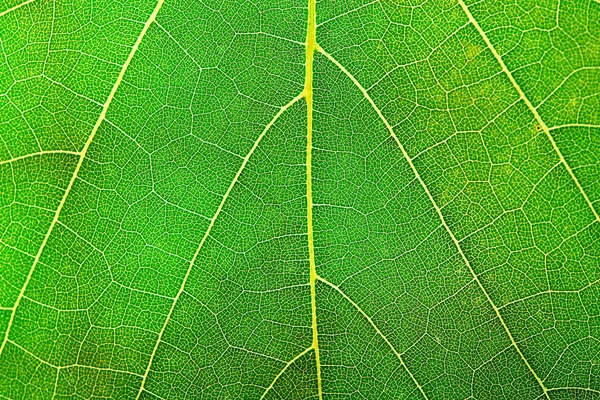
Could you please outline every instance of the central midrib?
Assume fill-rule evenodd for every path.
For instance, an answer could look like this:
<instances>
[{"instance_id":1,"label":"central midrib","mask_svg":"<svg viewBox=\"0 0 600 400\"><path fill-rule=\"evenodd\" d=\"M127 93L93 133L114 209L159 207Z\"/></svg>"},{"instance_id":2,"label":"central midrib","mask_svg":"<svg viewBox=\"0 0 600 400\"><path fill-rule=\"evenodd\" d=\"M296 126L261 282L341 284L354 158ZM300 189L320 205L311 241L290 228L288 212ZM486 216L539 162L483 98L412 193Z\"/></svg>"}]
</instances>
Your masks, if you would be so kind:
<instances>
[{"instance_id":1,"label":"central midrib","mask_svg":"<svg viewBox=\"0 0 600 400\"><path fill-rule=\"evenodd\" d=\"M305 84L303 94L305 98L307 107L307 140L306 169L307 222L310 275L310 286L312 318L311 324L312 328L312 345L315 355L318 395L322 400L322 389L318 335L316 304L316 284L318 277L316 271L315 256L313 238L313 219L312 210L313 206L312 195L312 138L313 116L313 63L314 53L317 47L316 38L316 0L309 0L308 5L305 72Z\"/></svg>"}]
</instances>

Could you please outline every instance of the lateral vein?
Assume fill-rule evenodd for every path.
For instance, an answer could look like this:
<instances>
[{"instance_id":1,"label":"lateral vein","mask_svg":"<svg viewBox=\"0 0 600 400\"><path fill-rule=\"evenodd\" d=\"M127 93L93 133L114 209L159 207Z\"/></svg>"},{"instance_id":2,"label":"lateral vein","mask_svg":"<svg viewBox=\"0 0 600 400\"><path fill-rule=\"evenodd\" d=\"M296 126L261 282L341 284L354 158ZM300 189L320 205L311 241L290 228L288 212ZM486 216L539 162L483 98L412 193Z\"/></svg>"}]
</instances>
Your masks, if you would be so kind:
<instances>
[{"instance_id":1,"label":"lateral vein","mask_svg":"<svg viewBox=\"0 0 600 400\"><path fill-rule=\"evenodd\" d=\"M277 381L290 366L299 359L312 350L314 350L312 346L306 349L297 355L288 362L286 364L283 368L276 376L270 385L266 389L262 396L261 396L260 400L263 400L268 393L274 386Z\"/></svg>"},{"instance_id":2,"label":"lateral vein","mask_svg":"<svg viewBox=\"0 0 600 400\"><path fill-rule=\"evenodd\" d=\"M463 251L458 240L456 238L446 222L441 210L418 172L412 160L399 140L390 124L367 92L357 79L342 65L328 53L320 47L316 49L323 54L341 70L354 83L374 109L399 147L403 155L433 206L445 229L449 234L465 264L468 268L473 278L485 296L487 300L492 307L498 319L502 325L512 344L531 373L535 378L542 389L546 398L550 400L547 390L542 381L533 369L521 351L513 337L498 309L485 289L482 284Z\"/></svg>"},{"instance_id":3,"label":"lateral vein","mask_svg":"<svg viewBox=\"0 0 600 400\"><path fill-rule=\"evenodd\" d=\"M112 88L107 99L102 108L100 115L89 136L82 150L79 154L79 159L72 176L60 202L46 234L37 253L21 290L15 302L0 348L0 356L9 338L10 331L16 314L17 309L39 261L42 253L56 224L57 224L61 211L72 188L86 156L88 150L97 132L105 117L109 107L139 46L150 26L154 21L159 11L163 4L164 0L159 0L153 12L150 16L133 46L128 57L123 65L115 83Z\"/></svg>"},{"instance_id":4,"label":"lateral vein","mask_svg":"<svg viewBox=\"0 0 600 400\"><path fill-rule=\"evenodd\" d=\"M600 390L592 389L593 388L579 387L574 386L570 387L563 387L549 388L548 391L573 390L584 391L592 393L600 394Z\"/></svg>"},{"instance_id":5,"label":"lateral vein","mask_svg":"<svg viewBox=\"0 0 600 400\"><path fill-rule=\"evenodd\" d=\"M36 0L28 0L24 2L23 2L12 7L2 12L0 12L0 17L1 17L14 11Z\"/></svg>"},{"instance_id":6,"label":"lateral vein","mask_svg":"<svg viewBox=\"0 0 600 400\"><path fill-rule=\"evenodd\" d=\"M196 250L191 260L179 290L174 299L168 314L158 335L157 340L152 352L137 395L136 399L139 399L145 387L146 382L158 348L175 307L185 288L186 283L190 275L196 260L214 225L223 207L233 188L238 181L250 158L267 132L284 112L299 100L304 97L304 93L301 93L280 109L269 123L265 127L254 143L252 147L246 156L223 197L218 207L210 221L209 225Z\"/></svg>"},{"instance_id":7,"label":"lateral vein","mask_svg":"<svg viewBox=\"0 0 600 400\"><path fill-rule=\"evenodd\" d=\"M470 22L476 29L497 61L525 104L531 112L539 125L543 130L559 158L561 163L563 164L595 217L596 221L600 222L600 216L580 184L574 173L561 152L553 138L548 127L542 119L536 109L515 80L511 72L507 67L503 60L492 44L486 34L475 19L466 5L463 0L458 0L461 7L467 16Z\"/></svg>"},{"instance_id":8,"label":"lateral vein","mask_svg":"<svg viewBox=\"0 0 600 400\"><path fill-rule=\"evenodd\" d=\"M426 400L429 400L422 387L408 368L399 352L381 331L368 314L343 291L336 285L319 276L318 280L326 284L335 290L355 308L369 323L373 327L376 332L386 343L397 357L403 367L415 384L420 392Z\"/></svg>"},{"instance_id":9,"label":"lateral vein","mask_svg":"<svg viewBox=\"0 0 600 400\"><path fill-rule=\"evenodd\" d=\"M82 154L79 152L64 150L48 150L46 151L42 151L25 155L14 157L8 160L0 161L0 165L13 163L14 162L33 157L52 154L60 154L75 155L79 156Z\"/></svg>"}]
</instances>

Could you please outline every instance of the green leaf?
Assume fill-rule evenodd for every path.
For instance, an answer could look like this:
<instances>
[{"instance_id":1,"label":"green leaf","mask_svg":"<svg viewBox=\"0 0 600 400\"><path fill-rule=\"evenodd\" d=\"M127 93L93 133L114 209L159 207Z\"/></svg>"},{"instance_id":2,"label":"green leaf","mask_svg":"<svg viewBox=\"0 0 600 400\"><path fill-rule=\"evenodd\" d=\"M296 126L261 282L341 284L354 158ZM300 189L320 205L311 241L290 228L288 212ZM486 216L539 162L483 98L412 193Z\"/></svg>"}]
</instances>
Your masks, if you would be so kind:
<instances>
[{"instance_id":1,"label":"green leaf","mask_svg":"<svg viewBox=\"0 0 600 400\"><path fill-rule=\"evenodd\" d=\"M19 399L113 398L118 399L236 398L253 399L600 399L600 3L595 0L256 0L252 1L146 0L0 0L0 398Z\"/></svg>"}]
</instances>

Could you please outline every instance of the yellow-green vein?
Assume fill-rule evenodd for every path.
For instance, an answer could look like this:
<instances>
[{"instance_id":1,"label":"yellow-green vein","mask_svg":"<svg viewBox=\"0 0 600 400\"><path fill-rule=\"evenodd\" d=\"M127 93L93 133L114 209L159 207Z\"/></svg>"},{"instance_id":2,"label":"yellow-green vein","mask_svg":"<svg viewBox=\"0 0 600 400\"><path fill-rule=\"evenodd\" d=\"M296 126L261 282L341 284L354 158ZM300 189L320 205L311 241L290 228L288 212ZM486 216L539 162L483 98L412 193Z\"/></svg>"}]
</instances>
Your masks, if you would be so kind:
<instances>
[{"instance_id":1,"label":"yellow-green vein","mask_svg":"<svg viewBox=\"0 0 600 400\"><path fill-rule=\"evenodd\" d=\"M313 347L311 346L300 353L293 358L288 362L286 364L282 369L276 376L272 382L266 389L262 396L261 396L260 400L263 400L271 389L272 389L277 381L290 366L299 359L312 350L313 350Z\"/></svg>"},{"instance_id":2,"label":"yellow-green vein","mask_svg":"<svg viewBox=\"0 0 600 400\"><path fill-rule=\"evenodd\" d=\"M318 277L318 280L326 284L335 290L355 308L369 323L373 327L376 332L386 343L399 360L402 366L409 375L413 381L424 398L428 400L428 398L423 389L423 388L410 371L404 361L402 356L389 340L381 331L368 314L344 292L341 289L341 288L334 284L321 277Z\"/></svg>"},{"instance_id":3,"label":"yellow-green vein","mask_svg":"<svg viewBox=\"0 0 600 400\"><path fill-rule=\"evenodd\" d=\"M250 150L246 156L224 195L218 207L210 221L209 225L196 250L190 262L185 275L178 291L173 301L168 314L158 335L158 337L149 359L136 399L139 399L144 390L146 382L159 346L173 312L178 301L185 289L185 286L196 260L214 225L223 207L233 188L238 181L250 158L267 132L285 111L299 100L305 96L303 92L288 103L282 107L280 109L269 123L265 127L254 143Z\"/></svg>"},{"instance_id":4,"label":"yellow-green vein","mask_svg":"<svg viewBox=\"0 0 600 400\"><path fill-rule=\"evenodd\" d=\"M463 251L458 240L456 238L446 222L442 212L416 168L414 164L395 133L392 127L375 103L366 90L360 83L347 69L328 53L320 47L316 49L327 57L333 63L351 80L362 93L365 98L371 105L376 112L399 147L403 155L426 194L439 217L442 224L454 243L461 257L468 268L474 280L481 290L490 304L508 336L512 345L516 350L523 361L542 389L545 397L549 400L547 390L542 381L526 359L513 337L498 309L485 289L482 284Z\"/></svg>"},{"instance_id":5,"label":"yellow-green vein","mask_svg":"<svg viewBox=\"0 0 600 400\"><path fill-rule=\"evenodd\" d=\"M27 0L10 8L2 12L0 12L0 17L1 17L14 11L36 0Z\"/></svg>"},{"instance_id":6,"label":"yellow-green vein","mask_svg":"<svg viewBox=\"0 0 600 400\"><path fill-rule=\"evenodd\" d=\"M306 40L305 86L303 92L307 106L307 150L306 161L307 173L306 177L307 211L307 221L310 274L309 276L310 282L312 320L311 324L313 337L312 343L315 353L318 393L319 399L322 399L322 392L321 369L317 322L316 295L316 282L317 278L314 247L313 240L313 217L312 210L313 206L312 195L312 139L313 117L313 69L314 53L317 46L316 39L316 0L309 0L308 7L307 35Z\"/></svg>"},{"instance_id":7,"label":"yellow-green vein","mask_svg":"<svg viewBox=\"0 0 600 400\"><path fill-rule=\"evenodd\" d=\"M467 16L470 22L476 29L483 39L489 49L516 90L521 98L533 115L535 119L546 135L561 162L565 167L577 187L593 214L596 220L600 223L600 216L596 210L570 167L564 157L553 138L548 127L542 119L537 110L530 101L514 78L511 72L507 67L503 60L483 30L473 16L466 5L463 0L458 0L461 7Z\"/></svg>"},{"instance_id":8,"label":"yellow-green vein","mask_svg":"<svg viewBox=\"0 0 600 400\"><path fill-rule=\"evenodd\" d=\"M79 159L72 176L59 204L45 236L32 264L21 290L16 299L0 348L0 355L1 355L8 340L17 309L39 261L42 253L54 228L57 223L62 209L77 177L90 146L98 130L104 119L114 97L132 60L149 28L155 19L163 4L164 0L159 0L155 8L149 18L146 22L121 69L116 81L111 90L107 99L102 108L100 115L93 128L92 131L79 155Z\"/></svg>"}]
</instances>

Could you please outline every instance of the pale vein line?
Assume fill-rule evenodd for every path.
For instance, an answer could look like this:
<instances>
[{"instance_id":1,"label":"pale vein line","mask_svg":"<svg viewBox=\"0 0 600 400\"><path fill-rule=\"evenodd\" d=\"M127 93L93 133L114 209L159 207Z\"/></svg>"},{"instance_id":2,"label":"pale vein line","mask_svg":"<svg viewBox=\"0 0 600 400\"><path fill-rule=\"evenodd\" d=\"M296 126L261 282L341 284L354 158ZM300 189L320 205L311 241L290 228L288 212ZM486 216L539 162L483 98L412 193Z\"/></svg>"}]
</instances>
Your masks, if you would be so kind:
<instances>
[{"instance_id":1,"label":"pale vein line","mask_svg":"<svg viewBox=\"0 0 600 400\"><path fill-rule=\"evenodd\" d=\"M523 101L527 106L535 118L537 122L546 134L561 162L565 167L591 210L596 220L600 223L600 216L580 184L558 147L552 136L548 127L544 122L534 106L527 97L516 81L499 54L494 47L484 31L483 30L470 12L463 0L457 0L471 23L476 29L482 37L488 48L492 53Z\"/></svg>"},{"instance_id":2,"label":"pale vein line","mask_svg":"<svg viewBox=\"0 0 600 400\"><path fill-rule=\"evenodd\" d=\"M139 47L140 44L163 4L164 0L159 0L153 12L144 26L123 66L113 87L103 107L100 115L80 154L79 160L69 183L61 200L51 223L34 260L24 284L18 296L11 314L0 349L0 356L7 342L17 309L34 272L36 266L47 243L55 225L58 221L60 213L72 188L94 137L105 117L108 109L122 81L126 71Z\"/></svg>"},{"instance_id":3,"label":"pale vein line","mask_svg":"<svg viewBox=\"0 0 600 400\"><path fill-rule=\"evenodd\" d=\"M60 87L66 90L75 96L76 96L92 103L98 106L102 106L103 105L99 102L91 98L86 96L83 94L79 93L62 83L58 81L56 81L42 73L41 78L45 79L50 82L50 83Z\"/></svg>"},{"instance_id":4,"label":"pale vein line","mask_svg":"<svg viewBox=\"0 0 600 400\"><path fill-rule=\"evenodd\" d=\"M313 350L313 347L311 346L300 353L290 360L277 375L272 382L266 389L262 396L261 396L260 400L263 400L268 393L274 386L277 381L290 366L296 361L312 350Z\"/></svg>"},{"instance_id":5,"label":"pale vein line","mask_svg":"<svg viewBox=\"0 0 600 400\"><path fill-rule=\"evenodd\" d=\"M53 394L51 398L51 400L54 400L56 397L57 392L58 388L59 379L60 375L60 370L57 369L56 374L56 378L54 383Z\"/></svg>"},{"instance_id":6,"label":"pale vein line","mask_svg":"<svg viewBox=\"0 0 600 400\"><path fill-rule=\"evenodd\" d=\"M552 98L554 94L560 90L570 78L582 71L587 71L600 70L600 67L596 66L590 67L582 67L572 70L568 75L564 77L562 81L534 108L538 109L541 108L545 102Z\"/></svg>"},{"instance_id":7,"label":"pale vein line","mask_svg":"<svg viewBox=\"0 0 600 400\"><path fill-rule=\"evenodd\" d=\"M326 24L330 22L360 10L367 7L380 2L380 0L373 0L373 1L363 4L358 7L339 14L338 14L331 18L327 20L321 22L316 26L318 27Z\"/></svg>"},{"instance_id":8,"label":"pale vein line","mask_svg":"<svg viewBox=\"0 0 600 400\"><path fill-rule=\"evenodd\" d=\"M262 35L268 37L285 41L299 45L304 46L305 46L305 43L297 41L293 39L288 38L265 32L259 31L261 32L249 32L235 33L236 36L245 36L258 35Z\"/></svg>"},{"instance_id":9,"label":"pale vein line","mask_svg":"<svg viewBox=\"0 0 600 400\"><path fill-rule=\"evenodd\" d=\"M572 290L548 290L541 292L535 293L522 298L511 301L498 308L502 309L512 305L527 301L528 300L537 297L549 294L579 294L584 291L600 283L600 279L595 281L591 282L584 286L578 289Z\"/></svg>"},{"instance_id":10,"label":"pale vein line","mask_svg":"<svg viewBox=\"0 0 600 400\"><path fill-rule=\"evenodd\" d=\"M479 287L492 307L508 336L512 344L540 386L543 390L545 397L549 399L546 388L521 351L508 328L498 309L481 283L460 245L450 228L447 224L441 210L418 172L414 164L389 123L363 86L358 81L348 70L329 54L320 47L316 48L339 68L342 72L348 76L361 92L376 112L386 127L392 137L396 142L417 179L422 186L446 230L450 236L467 267Z\"/></svg>"},{"instance_id":11,"label":"pale vein line","mask_svg":"<svg viewBox=\"0 0 600 400\"><path fill-rule=\"evenodd\" d=\"M233 188L238 181L241 174L245 168L250 158L267 132L284 112L299 100L305 96L303 92L288 103L282 107L273 118L265 127L244 159L241 165L224 195L201 240L191 260L179 290L173 301L164 323L160 331L155 345L152 352L137 395L135 399L139 399L143 391L158 348L175 307L185 288L186 283L191 273L195 262L215 223L223 207Z\"/></svg>"},{"instance_id":12,"label":"pale vein line","mask_svg":"<svg viewBox=\"0 0 600 400\"><path fill-rule=\"evenodd\" d=\"M398 358L400 362L403 367L415 384L425 399L429 399L428 398L423 389L423 388L410 371L404 361L400 353L380 330L366 312L364 312L360 306L356 303L343 291L339 287L323 278L319 276L317 279L322 282L326 284L335 290L341 295L357 309L360 313L370 324L374 329L379 336L384 340Z\"/></svg>"},{"instance_id":13,"label":"pale vein line","mask_svg":"<svg viewBox=\"0 0 600 400\"><path fill-rule=\"evenodd\" d=\"M564 391L572 390L576 390L585 391L593 393L600 394L600 390L592 389L593 388L577 387L557 387L555 388L549 388L548 391L553 391L566 390Z\"/></svg>"},{"instance_id":14,"label":"pale vein line","mask_svg":"<svg viewBox=\"0 0 600 400\"><path fill-rule=\"evenodd\" d=\"M24 251L23 250L4 242L0 238L0 245L1 245L5 246L22 254L32 258L35 258L35 256Z\"/></svg>"},{"instance_id":15,"label":"pale vein line","mask_svg":"<svg viewBox=\"0 0 600 400\"><path fill-rule=\"evenodd\" d=\"M47 151L42 151L21 156L15 157L11 159L0 161L0 165L12 163L21 160L33 157L51 154L62 154L77 155L81 155L81 153L79 152L63 150L49 150Z\"/></svg>"},{"instance_id":16,"label":"pale vein line","mask_svg":"<svg viewBox=\"0 0 600 400\"><path fill-rule=\"evenodd\" d=\"M313 237L313 211L312 184L312 150L313 146L312 141L313 119L313 75L314 53L317 47L316 36L316 0L308 0L305 72L305 83L303 92L305 96L307 108L306 165L306 187L307 209L307 225L309 261L309 274L311 309L312 347L315 353L315 361L317 380L317 386L318 398L322 400L323 396L322 387L320 354L319 343L317 319L316 292L316 282L317 278L315 256Z\"/></svg>"},{"instance_id":17,"label":"pale vein line","mask_svg":"<svg viewBox=\"0 0 600 400\"><path fill-rule=\"evenodd\" d=\"M11 345L12 344L28 355L35 359L42 364L46 365L54 369L58 369L58 367L43 359L26 349L17 343L10 340Z\"/></svg>"},{"instance_id":18,"label":"pale vein line","mask_svg":"<svg viewBox=\"0 0 600 400\"><path fill-rule=\"evenodd\" d=\"M123 374L139 377L141 375L127 371L104 367L98 367L76 364L67 365L63 366L57 366L43 359L25 348L12 340L9 340L10 343L39 362L50 367L59 371L64 370L75 368L89 369L99 371L105 371Z\"/></svg>"},{"instance_id":19,"label":"pale vein line","mask_svg":"<svg viewBox=\"0 0 600 400\"><path fill-rule=\"evenodd\" d=\"M36 0L28 0L24 2L10 8L2 12L0 12L0 17L1 17L24 6Z\"/></svg>"},{"instance_id":20,"label":"pale vein line","mask_svg":"<svg viewBox=\"0 0 600 400\"><path fill-rule=\"evenodd\" d=\"M600 128L600 125L595 124L575 123L568 123L570 124L566 124L554 126L549 128L550 131L558 129L569 128Z\"/></svg>"}]
</instances>

